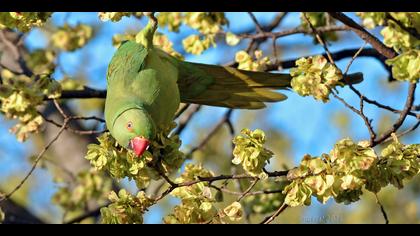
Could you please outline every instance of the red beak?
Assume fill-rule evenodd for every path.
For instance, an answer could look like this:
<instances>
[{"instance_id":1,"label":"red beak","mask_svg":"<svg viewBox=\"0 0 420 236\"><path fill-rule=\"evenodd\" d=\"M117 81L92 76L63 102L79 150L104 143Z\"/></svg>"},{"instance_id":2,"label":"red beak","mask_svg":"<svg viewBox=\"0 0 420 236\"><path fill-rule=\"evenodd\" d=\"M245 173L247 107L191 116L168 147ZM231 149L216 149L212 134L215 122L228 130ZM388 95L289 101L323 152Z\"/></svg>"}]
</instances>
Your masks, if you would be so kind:
<instances>
[{"instance_id":1,"label":"red beak","mask_svg":"<svg viewBox=\"0 0 420 236\"><path fill-rule=\"evenodd\" d=\"M136 155L139 157L146 151L149 146L150 143L149 140L146 139L141 137L136 137L131 140L130 141L130 145Z\"/></svg>"}]
</instances>

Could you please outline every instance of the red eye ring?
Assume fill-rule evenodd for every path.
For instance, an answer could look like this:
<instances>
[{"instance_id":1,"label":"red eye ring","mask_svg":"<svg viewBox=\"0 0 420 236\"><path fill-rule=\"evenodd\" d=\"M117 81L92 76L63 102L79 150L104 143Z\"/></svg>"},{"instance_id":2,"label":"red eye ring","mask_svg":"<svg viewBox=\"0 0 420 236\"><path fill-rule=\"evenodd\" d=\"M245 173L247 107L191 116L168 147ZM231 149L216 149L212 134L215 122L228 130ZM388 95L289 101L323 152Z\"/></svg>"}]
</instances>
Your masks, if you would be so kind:
<instances>
[{"instance_id":1,"label":"red eye ring","mask_svg":"<svg viewBox=\"0 0 420 236\"><path fill-rule=\"evenodd\" d=\"M129 121L126 126L127 130L132 131L133 127L133 125L131 121Z\"/></svg>"}]
</instances>

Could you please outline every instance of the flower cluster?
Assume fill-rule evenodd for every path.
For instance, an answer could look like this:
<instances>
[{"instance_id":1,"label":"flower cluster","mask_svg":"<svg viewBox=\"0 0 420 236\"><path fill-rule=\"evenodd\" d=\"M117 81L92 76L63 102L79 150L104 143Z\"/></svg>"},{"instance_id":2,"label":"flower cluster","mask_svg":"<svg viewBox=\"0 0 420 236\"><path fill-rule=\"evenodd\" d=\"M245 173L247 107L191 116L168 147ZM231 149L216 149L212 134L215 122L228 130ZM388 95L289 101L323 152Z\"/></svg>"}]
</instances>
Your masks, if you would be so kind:
<instances>
[{"instance_id":1,"label":"flower cluster","mask_svg":"<svg viewBox=\"0 0 420 236\"><path fill-rule=\"evenodd\" d=\"M239 65L238 64L238 69L248 70L253 71L262 71L266 70L267 66L271 63L268 57L263 57L263 54L261 50L256 50L254 53L255 59L254 61L251 55L250 55L246 52L242 50L238 52L237 52L235 56L235 60Z\"/></svg>"},{"instance_id":2,"label":"flower cluster","mask_svg":"<svg viewBox=\"0 0 420 236\"><path fill-rule=\"evenodd\" d=\"M92 144L88 145L88 149L86 157L97 170L106 169L114 178L121 179L126 177L130 180L135 180L138 188L141 189L147 187L151 179L159 179L159 174L155 168L158 168L168 173L178 169L184 161L184 155L179 149L181 142L178 136L174 136L168 137L169 132L173 127L173 123L170 127L162 128L158 133L156 139L151 141L149 150L144 153L142 157L138 157L131 151L121 147L109 133L105 133L98 138L99 144Z\"/></svg>"},{"instance_id":3,"label":"flower cluster","mask_svg":"<svg viewBox=\"0 0 420 236\"><path fill-rule=\"evenodd\" d=\"M211 222L217 215L217 209L212 205L216 201L209 187L207 182L198 182L200 183L193 184L189 186L179 187L172 191L171 195L180 199L182 203L174 208L172 213L164 218L164 222L169 224L180 223L184 224L187 223L204 223ZM190 181L198 180L199 177L210 177L214 174L205 169L200 165L187 164L184 171L180 177L175 180L176 183L182 183Z\"/></svg>"},{"instance_id":4,"label":"flower cluster","mask_svg":"<svg viewBox=\"0 0 420 236\"><path fill-rule=\"evenodd\" d=\"M383 25L385 22L385 16L386 16L385 12L357 12L356 15L360 17L362 20L362 24L369 29L372 29L380 25Z\"/></svg>"},{"instance_id":5,"label":"flower cluster","mask_svg":"<svg viewBox=\"0 0 420 236\"><path fill-rule=\"evenodd\" d=\"M223 12L189 12L185 14L184 19L184 23L192 28L197 30L202 34L214 34L218 33L221 29L222 26L228 24L228 21Z\"/></svg>"},{"instance_id":6,"label":"flower cluster","mask_svg":"<svg viewBox=\"0 0 420 236\"><path fill-rule=\"evenodd\" d=\"M312 26L316 28L319 27L327 26L331 25L335 23L335 20L331 17L325 12L305 12L306 15L309 21L312 25ZM331 41L335 41L339 38L338 37L336 32L324 32L326 33L321 33L321 37L322 37L326 40ZM311 30L310 26L304 16L302 12L301 15L301 27L308 30ZM319 43L317 39L316 39L314 34L314 43Z\"/></svg>"},{"instance_id":7,"label":"flower cluster","mask_svg":"<svg viewBox=\"0 0 420 236\"><path fill-rule=\"evenodd\" d=\"M143 12L99 12L98 15L101 21L109 21L116 22L120 21L123 17L135 16L136 18L140 18L143 16Z\"/></svg>"},{"instance_id":8,"label":"flower cluster","mask_svg":"<svg viewBox=\"0 0 420 236\"><path fill-rule=\"evenodd\" d=\"M251 131L248 129L243 129L240 135L234 138L233 142L235 145L233 152L234 158L231 162L236 165L242 164L243 169L252 176L256 176L262 179L267 179L267 174L263 170L267 162L273 156L272 152L264 147L264 144L266 140L265 134L262 130L258 129Z\"/></svg>"},{"instance_id":9,"label":"flower cluster","mask_svg":"<svg viewBox=\"0 0 420 236\"><path fill-rule=\"evenodd\" d=\"M28 77L24 75L15 75L11 72L4 69L1 74L4 83L0 85L0 101L1 105L0 109L8 119L17 119L18 123L9 130L16 135L18 140L22 142L26 140L30 133L37 132L43 121L42 117L38 113L36 107L42 104L44 97L53 98L59 97L61 93L61 87L59 83L48 77L44 76L34 79Z\"/></svg>"},{"instance_id":10,"label":"flower cluster","mask_svg":"<svg viewBox=\"0 0 420 236\"><path fill-rule=\"evenodd\" d=\"M229 220L234 221L238 221L242 219L243 215L243 210L241 204L238 202L236 201L234 202L223 209L224 210L219 212L219 217L223 218L224 217L228 217Z\"/></svg>"},{"instance_id":11,"label":"flower cluster","mask_svg":"<svg viewBox=\"0 0 420 236\"><path fill-rule=\"evenodd\" d=\"M227 32L225 38L227 44L231 46L235 46L239 43L241 39L238 36L231 32Z\"/></svg>"},{"instance_id":12,"label":"flower cluster","mask_svg":"<svg viewBox=\"0 0 420 236\"><path fill-rule=\"evenodd\" d=\"M243 215L242 205L238 202L234 202L222 209L218 209L213 205L217 202L221 201L221 192L219 191L214 195L209 187L209 183L204 181L203 182L199 181L199 182L186 186L178 187L171 192L171 195L180 199L181 199L181 204L174 207L173 212L164 218L164 222L168 224L179 224L202 223L224 223L228 220L233 221L239 221ZM187 164L184 171L179 178L174 181L178 184L187 183L191 181L197 181L201 178L210 177L214 176L213 173L203 168L201 165Z\"/></svg>"},{"instance_id":13,"label":"flower cluster","mask_svg":"<svg viewBox=\"0 0 420 236\"><path fill-rule=\"evenodd\" d=\"M174 32L179 32L179 29L183 22L183 18L184 18L183 14L180 12L160 12L157 17L158 21L159 27L163 27L162 28L167 26L169 31Z\"/></svg>"},{"instance_id":14,"label":"flower cluster","mask_svg":"<svg viewBox=\"0 0 420 236\"><path fill-rule=\"evenodd\" d=\"M294 91L296 91L299 95L304 96L313 96L316 100L320 100L324 102L329 101L329 95L334 87L338 85L342 85L341 81L340 81L343 77L341 70L334 65L328 62L326 58L322 56L313 56L315 57L301 58L296 61L296 67L290 69L290 73L292 77L291 85Z\"/></svg>"},{"instance_id":15,"label":"flower cluster","mask_svg":"<svg viewBox=\"0 0 420 236\"><path fill-rule=\"evenodd\" d=\"M216 46L215 39L216 34L221 30L222 26L227 24L228 22L225 17L224 13L218 12L187 12L184 17L183 22L190 27L198 31L201 35L192 34L183 40L183 45L186 52L191 53L196 55L200 55L204 50L208 49L211 45L214 47Z\"/></svg>"},{"instance_id":16,"label":"flower cluster","mask_svg":"<svg viewBox=\"0 0 420 236\"><path fill-rule=\"evenodd\" d=\"M161 33L155 33L153 40L153 44L161 49L167 53L173 56L178 59L183 60L184 60L183 56L178 52L173 49L173 43L169 40L167 36Z\"/></svg>"},{"instance_id":17,"label":"flower cluster","mask_svg":"<svg viewBox=\"0 0 420 236\"><path fill-rule=\"evenodd\" d=\"M41 75L49 75L53 73L56 67L55 61L56 59L56 54L53 50L47 49L37 49L32 52L24 56L25 58L26 63L29 69L31 69L34 74Z\"/></svg>"},{"instance_id":18,"label":"flower cluster","mask_svg":"<svg viewBox=\"0 0 420 236\"><path fill-rule=\"evenodd\" d=\"M377 156L373 149L369 147L363 142L356 144L349 139L345 139L338 142L329 154L324 154L320 157L312 157L306 154L298 167L293 169L288 173L288 180L292 181L289 185L284 188L283 193L286 194L285 203L291 206L309 205L311 202L311 196L315 196L320 202L325 203L328 199L332 197L339 203L343 202L346 204L359 200L363 188L373 192L379 192L381 188L391 184L399 188L403 188L403 180L409 179L419 173L420 165L420 145L403 145L396 140L384 149L383 149L380 157Z\"/></svg>"},{"instance_id":19,"label":"flower cluster","mask_svg":"<svg viewBox=\"0 0 420 236\"><path fill-rule=\"evenodd\" d=\"M312 157L306 154L298 167L289 171L287 178L292 182L284 189L283 193L286 194L285 203L291 206L308 205L311 203L311 195L314 195L320 202L325 203L329 198L333 197L338 203L343 202L347 204L358 200L362 192L361 190L365 181L362 174L374 164L377 158L375 153L372 148L362 146L354 143L349 139L345 139L338 142L334 147L330 154L324 154L320 157Z\"/></svg>"},{"instance_id":20,"label":"flower cluster","mask_svg":"<svg viewBox=\"0 0 420 236\"><path fill-rule=\"evenodd\" d=\"M101 215L102 223L107 224L143 224L143 215L147 208L153 204L153 200L147 197L143 191L138 192L136 196L134 196L127 192L127 191L123 189L118 192L118 196L113 190L109 195L108 198L112 203L108 206L100 209Z\"/></svg>"},{"instance_id":21,"label":"flower cluster","mask_svg":"<svg viewBox=\"0 0 420 236\"><path fill-rule=\"evenodd\" d=\"M417 83L420 77L420 50L410 50L394 58L387 60L385 63L392 66L392 73L394 78L401 80L405 80L413 83Z\"/></svg>"},{"instance_id":22,"label":"flower cluster","mask_svg":"<svg viewBox=\"0 0 420 236\"><path fill-rule=\"evenodd\" d=\"M420 40L415 35L420 33L420 13L416 12L391 12L387 13L383 12L358 13L358 16L362 18L365 25L370 28L373 28L377 26L385 26L381 31L383 37L383 41L386 46L391 47L401 55L387 60L386 63L392 67L392 74L395 79L403 81L408 81L413 83L417 83L420 77L420 60L418 55L420 54Z\"/></svg>"},{"instance_id":23,"label":"flower cluster","mask_svg":"<svg viewBox=\"0 0 420 236\"><path fill-rule=\"evenodd\" d=\"M368 172L368 180L365 188L373 192L379 192L381 188L391 184L400 189L404 187L404 180L409 180L420 172L420 144L405 145L399 142L397 138L394 135L394 141L382 150L380 159L377 165Z\"/></svg>"},{"instance_id":24,"label":"flower cluster","mask_svg":"<svg viewBox=\"0 0 420 236\"><path fill-rule=\"evenodd\" d=\"M39 27L43 25L50 17L52 14L52 12L1 12L0 15L0 29L6 28L10 28L12 29L16 28L21 31L23 32L27 32L33 27Z\"/></svg>"},{"instance_id":25,"label":"flower cluster","mask_svg":"<svg viewBox=\"0 0 420 236\"><path fill-rule=\"evenodd\" d=\"M185 38L182 42L183 46L186 52L196 55L200 55L204 51L210 47L211 45L215 46L214 37L209 36L202 36L194 34L193 34Z\"/></svg>"},{"instance_id":26,"label":"flower cluster","mask_svg":"<svg viewBox=\"0 0 420 236\"><path fill-rule=\"evenodd\" d=\"M74 51L82 47L92 38L93 34L93 30L91 26L84 24L79 24L73 27L67 24L66 24L61 27L59 27L57 31L55 31L51 38L54 47L58 48L65 51Z\"/></svg>"},{"instance_id":27,"label":"flower cluster","mask_svg":"<svg viewBox=\"0 0 420 236\"><path fill-rule=\"evenodd\" d=\"M120 147L109 133L105 133L98 138L99 144L89 144L87 154L85 158L89 160L93 166L98 170L106 169L113 178L120 179L127 177L131 180L135 179L138 188L144 188L149 184L150 178L156 174L152 175L152 170L146 167L147 163L152 162L152 157L149 152L145 153L141 158L136 157L134 153L125 149L125 148Z\"/></svg>"}]
</instances>

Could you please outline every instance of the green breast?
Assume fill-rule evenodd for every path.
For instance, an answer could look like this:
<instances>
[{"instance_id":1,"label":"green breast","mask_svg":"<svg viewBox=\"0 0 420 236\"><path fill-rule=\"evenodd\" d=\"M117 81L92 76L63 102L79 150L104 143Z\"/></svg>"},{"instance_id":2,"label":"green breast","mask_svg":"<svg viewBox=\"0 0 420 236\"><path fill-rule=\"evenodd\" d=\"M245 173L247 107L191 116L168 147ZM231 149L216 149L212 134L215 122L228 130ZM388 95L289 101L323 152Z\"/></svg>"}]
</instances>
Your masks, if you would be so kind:
<instances>
[{"instance_id":1,"label":"green breast","mask_svg":"<svg viewBox=\"0 0 420 236\"><path fill-rule=\"evenodd\" d=\"M113 57L108 68L107 79L107 95L105 107L105 118L108 126L112 123L120 111L132 106L143 106L151 115L157 126L169 124L172 120L180 102L179 90L177 85L178 73L176 66L165 58L157 49L147 50L142 46L132 41L129 41L121 45Z\"/></svg>"}]
</instances>

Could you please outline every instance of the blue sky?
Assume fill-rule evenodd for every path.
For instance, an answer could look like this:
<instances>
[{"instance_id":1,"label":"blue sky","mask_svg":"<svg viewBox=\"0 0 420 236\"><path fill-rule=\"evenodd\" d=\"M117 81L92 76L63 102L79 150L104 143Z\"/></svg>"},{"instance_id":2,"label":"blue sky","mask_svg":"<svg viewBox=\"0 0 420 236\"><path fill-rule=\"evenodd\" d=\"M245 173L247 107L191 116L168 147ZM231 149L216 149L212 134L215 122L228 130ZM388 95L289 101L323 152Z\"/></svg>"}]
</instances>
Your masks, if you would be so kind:
<instances>
[{"instance_id":1,"label":"blue sky","mask_svg":"<svg viewBox=\"0 0 420 236\"><path fill-rule=\"evenodd\" d=\"M233 116L234 120L248 114L264 112L264 116L254 122L251 128L276 129L288 135L293 144L291 155L295 157L294 162L296 165L305 153L316 155L329 151L337 140L343 138L334 125L331 124L330 118L335 112L344 110L344 106L332 97L330 102L325 104L316 101L310 97L303 98L291 92L285 92L289 99L285 102L270 105L265 111L235 111ZM105 75L107 66L115 50L111 43L112 34L123 33L128 29L139 30L147 23L131 18L124 18L119 23L105 22L97 33L95 38L82 49L71 53L64 53L58 58L62 63L64 71L70 75L76 75L82 67L86 68L88 77L88 85L95 88L102 89L106 87ZM349 72L363 72L365 80L362 85L356 87L371 98L397 108L403 107L407 84L402 84L396 93L381 84L385 84L387 73L379 62L371 58L361 57L354 62ZM17 171L23 175L30 167L24 160L32 153L32 143L28 141L24 143L17 142L14 136L7 131L13 124L1 117L0 132L4 135L0 136L0 178L4 179ZM312 37L299 34L278 39L277 43L282 46L282 59L290 59L324 52L321 45L311 46L313 41ZM226 63L233 60L234 52L246 47L244 42L235 47L221 46L210 49L201 56L187 55L185 60L210 64ZM42 180L44 184L31 194L31 198L34 202L33 207L34 212L42 212L45 206L50 204L49 197L54 193L55 189L50 177L45 171L37 170L36 179ZM65 18L71 26L78 23L101 24L96 13L54 13L52 20L55 25L63 25ZM206 107L194 117L190 126L212 127L225 112L224 108ZM227 15L231 22L228 29L234 33L253 26L253 22L246 13L228 13ZM332 52L342 49L348 49L359 48L364 42L352 34L346 34L342 41L333 44L329 47ZM363 140L369 137L363 122L358 116L352 114L350 136L355 140ZM24 41L29 49L44 48L49 40L38 30L33 30ZM180 34L168 32L164 29L158 29L167 34L174 43L174 48L179 51L183 51L181 39L193 31L183 26ZM290 13L276 30L291 29L299 24L297 13ZM193 129L187 128L181 137L185 146L190 146L196 143L196 135ZM160 222L162 215L160 208L154 207L145 217L146 223L156 223ZM375 121L375 128L378 120L385 112L366 104L366 114ZM341 96L354 106L358 107L358 99L349 89L339 89ZM262 25L267 24L273 19L275 13L256 13L257 18ZM407 139L402 140L407 143L420 143L420 135L414 135ZM307 214L316 214L320 211L319 204L315 204ZM338 66L344 69L350 59L337 61ZM57 70L53 77L60 80L63 75ZM409 118L407 124L413 124L415 119ZM372 32L380 38L379 32ZM84 62L83 57L90 58ZM235 127L239 130L245 127ZM287 70L281 72L287 73Z\"/></svg>"}]
</instances>

